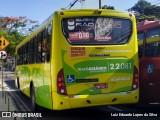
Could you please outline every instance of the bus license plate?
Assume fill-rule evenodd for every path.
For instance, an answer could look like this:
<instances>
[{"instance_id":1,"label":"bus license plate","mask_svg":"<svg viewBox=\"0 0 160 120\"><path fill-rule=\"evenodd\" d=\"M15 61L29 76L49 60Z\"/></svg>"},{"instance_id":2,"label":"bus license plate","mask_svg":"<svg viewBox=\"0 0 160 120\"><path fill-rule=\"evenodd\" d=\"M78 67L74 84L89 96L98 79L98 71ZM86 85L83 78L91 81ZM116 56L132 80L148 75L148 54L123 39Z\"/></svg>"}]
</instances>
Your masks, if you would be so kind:
<instances>
[{"instance_id":1,"label":"bus license plate","mask_svg":"<svg viewBox=\"0 0 160 120\"><path fill-rule=\"evenodd\" d=\"M103 89L108 87L107 84L103 83L101 84L94 84L94 88L97 89Z\"/></svg>"}]
</instances>

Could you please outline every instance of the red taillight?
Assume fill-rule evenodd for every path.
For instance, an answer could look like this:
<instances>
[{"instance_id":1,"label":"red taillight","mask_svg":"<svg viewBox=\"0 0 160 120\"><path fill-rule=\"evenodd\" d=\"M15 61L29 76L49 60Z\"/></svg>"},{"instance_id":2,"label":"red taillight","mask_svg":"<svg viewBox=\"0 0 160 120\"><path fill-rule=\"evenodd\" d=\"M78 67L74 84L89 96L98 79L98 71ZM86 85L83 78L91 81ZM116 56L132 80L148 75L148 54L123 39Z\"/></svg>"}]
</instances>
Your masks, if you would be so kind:
<instances>
[{"instance_id":1,"label":"red taillight","mask_svg":"<svg viewBox=\"0 0 160 120\"><path fill-rule=\"evenodd\" d=\"M138 88L139 84L139 77L138 70L134 65L134 70L133 79L132 90L136 90Z\"/></svg>"},{"instance_id":2,"label":"red taillight","mask_svg":"<svg viewBox=\"0 0 160 120\"><path fill-rule=\"evenodd\" d=\"M57 91L59 94L66 95L67 93L66 89L64 76L63 69L62 69L58 72L57 79Z\"/></svg>"}]
</instances>

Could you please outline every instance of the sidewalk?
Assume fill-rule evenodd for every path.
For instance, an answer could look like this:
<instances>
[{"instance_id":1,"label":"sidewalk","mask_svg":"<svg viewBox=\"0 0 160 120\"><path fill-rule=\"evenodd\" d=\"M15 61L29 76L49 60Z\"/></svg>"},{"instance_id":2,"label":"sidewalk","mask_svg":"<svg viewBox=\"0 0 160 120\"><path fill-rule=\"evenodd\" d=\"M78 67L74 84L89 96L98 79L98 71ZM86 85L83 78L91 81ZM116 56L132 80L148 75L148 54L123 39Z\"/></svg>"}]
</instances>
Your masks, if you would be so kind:
<instances>
[{"instance_id":1,"label":"sidewalk","mask_svg":"<svg viewBox=\"0 0 160 120\"><path fill-rule=\"evenodd\" d=\"M14 73L12 72L4 72L3 77L3 81L4 79L3 84L3 89L2 86L2 74L0 70L0 120L23 120L23 118L3 117L1 117L6 115L7 114L2 112L14 112L19 111L17 107L16 106L15 102L14 101L8 93L10 91L12 91L10 89L4 81L7 80L13 79Z\"/></svg>"}]
</instances>

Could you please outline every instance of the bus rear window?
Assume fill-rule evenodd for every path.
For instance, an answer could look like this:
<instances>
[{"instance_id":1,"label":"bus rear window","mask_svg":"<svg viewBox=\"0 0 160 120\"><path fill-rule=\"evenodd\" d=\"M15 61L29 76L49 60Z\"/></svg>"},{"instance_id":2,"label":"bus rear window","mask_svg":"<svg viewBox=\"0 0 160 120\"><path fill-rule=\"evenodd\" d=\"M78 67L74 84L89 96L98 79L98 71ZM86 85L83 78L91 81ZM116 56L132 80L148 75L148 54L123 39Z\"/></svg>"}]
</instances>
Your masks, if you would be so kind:
<instances>
[{"instance_id":1,"label":"bus rear window","mask_svg":"<svg viewBox=\"0 0 160 120\"><path fill-rule=\"evenodd\" d=\"M83 45L90 44L125 44L129 39L131 35L132 31L132 24L130 20L128 19L115 18L99 17L77 17L75 18L64 18L62 21L63 32L65 37L66 37L70 44L76 44L74 45L81 44L79 45L85 44Z\"/></svg>"}]
</instances>

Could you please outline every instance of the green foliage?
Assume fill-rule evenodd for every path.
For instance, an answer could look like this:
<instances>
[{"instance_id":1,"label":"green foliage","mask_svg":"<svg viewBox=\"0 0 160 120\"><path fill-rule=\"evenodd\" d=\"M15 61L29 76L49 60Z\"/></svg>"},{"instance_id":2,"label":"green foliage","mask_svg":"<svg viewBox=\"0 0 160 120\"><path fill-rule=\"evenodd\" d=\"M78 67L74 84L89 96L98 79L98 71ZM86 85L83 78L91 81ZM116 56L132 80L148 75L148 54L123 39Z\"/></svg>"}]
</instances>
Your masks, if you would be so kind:
<instances>
[{"instance_id":1,"label":"green foliage","mask_svg":"<svg viewBox=\"0 0 160 120\"><path fill-rule=\"evenodd\" d=\"M139 0L134 6L127 10L131 11L135 11L141 13L139 14L144 14L145 13L145 9L150 7L151 5L152 4L144 0Z\"/></svg>"},{"instance_id":2,"label":"green foliage","mask_svg":"<svg viewBox=\"0 0 160 120\"><path fill-rule=\"evenodd\" d=\"M139 15L141 16L136 16L137 20L138 21L142 21L146 20L153 21L157 19L155 16L147 15L149 16L145 15Z\"/></svg>"},{"instance_id":3,"label":"green foliage","mask_svg":"<svg viewBox=\"0 0 160 120\"><path fill-rule=\"evenodd\" d=\"M10 44L6 49L7 53L11 55L13 55L15 53L15 49L18 44L29 34L32 32L39 26L37 21L34 21L26 18L26 17L21 16L19 17L0 17L0 37L2 37L2 36L7 39L10 43Z\"/></svg>"},{"instance_id":4,"label":"green foliage","mask_svg":"<svg viewBox=\"0 0 160 120\"><path fill-rule=\"evenodd\" d=\"M9 34L14 31L17 31L23 35L27 35L34 31L34 29L38 27L39 25L38 26L38 21L35 21L28 19L24 16L21 16L17 17L0 17L0 31L3 31Z\"/></svg>"},{"instance_id":5,"label":"green foliage","mask_svg":"<svg viewBox=\"0 0 160 120\"><path fill-rule=\"evenodd\" d=\"M146 19L149 20L153 20L160 19L160 6L153 5L149 2L148 2L145 0L139 0L134 6L128 9L128 11L133 11L139 14L137 16L136 14L137 21L142 21Z\"/></svg>"},{"instance_id":6,"label":"green foliage","mask_svg":"<svg viewBox=\"0 0 160 120\"><path fill-rule=\"evenodd\" d=\"M101 7L103 8L101 9L110 9L115 10L113 6L109 6L105 5Z\"/></svg>"},{"instance_id":7,"label":"green foliage","mask_svg":"<svg viewBox=\"0 0 160 120\"><path fill-rule=\"evenodd\" d=\"M15 49L18 44L26 37L21 35L19 35L21 34L16 31L14 31L9 34L2 31L0 31L0 37L2 37L2 36L10 42L9 46L4 50L6 50L8 54L13 55L15 53Z\"/></svg>"}]
</instances>

